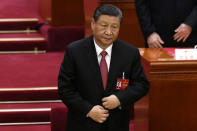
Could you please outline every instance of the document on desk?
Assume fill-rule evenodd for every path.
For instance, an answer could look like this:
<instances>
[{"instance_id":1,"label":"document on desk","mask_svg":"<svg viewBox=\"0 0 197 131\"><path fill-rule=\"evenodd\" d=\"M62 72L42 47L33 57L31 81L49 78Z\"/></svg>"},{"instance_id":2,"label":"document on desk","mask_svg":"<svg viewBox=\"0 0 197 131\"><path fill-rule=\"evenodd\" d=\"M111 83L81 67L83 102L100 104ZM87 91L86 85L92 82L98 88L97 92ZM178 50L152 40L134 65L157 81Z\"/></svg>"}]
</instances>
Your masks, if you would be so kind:
<instances>
[{"instance_id":1,"label":"document on desk","mask_svg":"<svg viewBox=\"0 0 197 131\"><path fill-rule=\"evenodd\" d=\"M175 49L175 59L178 60L197 60L197 49Z\"/></svg>"}]
</instances>

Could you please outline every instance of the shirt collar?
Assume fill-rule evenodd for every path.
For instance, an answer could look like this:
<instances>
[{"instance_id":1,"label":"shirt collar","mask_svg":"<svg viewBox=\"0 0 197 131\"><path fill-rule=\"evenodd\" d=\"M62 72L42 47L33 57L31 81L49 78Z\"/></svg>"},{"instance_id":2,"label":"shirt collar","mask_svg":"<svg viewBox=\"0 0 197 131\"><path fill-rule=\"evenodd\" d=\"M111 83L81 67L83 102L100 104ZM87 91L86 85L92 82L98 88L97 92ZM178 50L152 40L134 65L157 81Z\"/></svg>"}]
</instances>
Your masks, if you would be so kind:
<instances>
[{"instance_id":1,"label":"shirt collar","mask_svg":"<svg viewBox=\"0 0 197 131\"><path fill-rule=\"evenodd\" d=\"M96 50L97 56L101 55L100 54L103 50L103 49L99 47L94 38L94 43ZM110 46L105 49L105 50L107 53L107 55L111 56L111 53L113 44L113 42Z\"/></svg>"}]
</instances>

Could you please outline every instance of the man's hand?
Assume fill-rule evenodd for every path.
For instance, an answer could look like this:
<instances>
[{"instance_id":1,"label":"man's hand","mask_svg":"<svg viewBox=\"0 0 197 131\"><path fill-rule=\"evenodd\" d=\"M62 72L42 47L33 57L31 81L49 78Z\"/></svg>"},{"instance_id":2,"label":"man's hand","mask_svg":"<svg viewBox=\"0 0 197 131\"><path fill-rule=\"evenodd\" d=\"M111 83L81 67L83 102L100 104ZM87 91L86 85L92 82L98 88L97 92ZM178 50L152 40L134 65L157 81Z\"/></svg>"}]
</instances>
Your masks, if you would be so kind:
<instances>
[{"instance_id":1,"label":"man's hand","mask_svg":"<svg viewBox=\"0 0 197 131\"><path fill-rule=\"evenodd\" d=\"M118 98L114 95L109 95L111 96L105 97L102 99L103 105L106 109L113 109L119 106L120 106L120 102Z\"/></svg>"},{"instance_id":2,"label":"man's hand","mask_svg":"<svg viewBox=\"0 0 197 131\"><path fill-rule=\"evenodd\" d=\"M176 40L178 42L180 42L182 40L184 42L185 42L187 38L188 38L192 31L192 27L186 24L182 24L174 31L176 32L173 37L175 41Z\"/></svg>"},{"instance_id":3,"label":"man's hand","mask_svg":"<svg viewBox=\"0 0 197 131\"><path fill-rule=\"evenodd\" d=\"M162 45L160 44L164 44L163 40L161 39L158 33L154 32L148 36L147 41L149 48L162 48Z\"/></svg>"},{"instance_id":4,"label":"man's hand","mask_svg":"<svg viewBox=\"0 0 197 131\"><path fill-rule=\"evenodd\" d=\"M102 106L98 105L97 105L93 107L88 114L88 118L89 117L95 121L99 123L103 123L107 118L109 115L108 110L104 109Z\"/></svg>"}]
</instances>

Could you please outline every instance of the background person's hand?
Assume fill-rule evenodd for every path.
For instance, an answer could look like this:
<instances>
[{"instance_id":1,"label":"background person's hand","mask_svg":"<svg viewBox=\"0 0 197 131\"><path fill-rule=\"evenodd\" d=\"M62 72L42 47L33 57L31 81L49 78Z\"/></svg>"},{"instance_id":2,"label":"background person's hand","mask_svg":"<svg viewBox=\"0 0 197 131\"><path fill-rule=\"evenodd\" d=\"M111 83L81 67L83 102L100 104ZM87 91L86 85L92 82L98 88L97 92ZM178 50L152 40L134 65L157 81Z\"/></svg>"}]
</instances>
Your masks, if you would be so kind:
<instances>
[{"instance_id":1,"label":"background person's hand","mask_svg":"<svg viewBox=\"0 0 197 131\"><path fill-rule=\"evenodd\" d=\"M147 41L149 48L162 48L162 45L160 44L164 44L163 40L161 39L158 33L154 32L148 36Z\"/></svg>"},{"instance_id":2,"label":"background person's hand","mask_svg":"<svg viewBox=\"0 0 197 131\"><path fill-rule=\"evenodd\" d=\"M105 97L102 99L103 105L106 109L113 109L119 106L120 106L120 102L118 98L114 95L109 95L111 96Z\"/></svg>"},{"instance_id":3,"label":"background person's hand","mask_svg":"<svg viewBox=\"0 0 197 131\"><path fill-rule=\"evenodd\" d=\"M109 115L108 110L104 109L102 106L98 105L97 105L93 107L88 114L88 118L89 117L95 121L99 123L103 123L107 118Z\"/></svg>"},{"instance_id":4,"label":"background person's hand","mask_svg":"<svg viewBox=\"0 0 197 131\"><path fill-rule=\"evenodd\" d=\"M192 31L192 27L186 24L181 24L175 31L175 33L173 37L175 41L176 40L178 42L180 42L182 40L184 42L185 42L187 38L188 38Z\"/></svg>"}]
</instances>

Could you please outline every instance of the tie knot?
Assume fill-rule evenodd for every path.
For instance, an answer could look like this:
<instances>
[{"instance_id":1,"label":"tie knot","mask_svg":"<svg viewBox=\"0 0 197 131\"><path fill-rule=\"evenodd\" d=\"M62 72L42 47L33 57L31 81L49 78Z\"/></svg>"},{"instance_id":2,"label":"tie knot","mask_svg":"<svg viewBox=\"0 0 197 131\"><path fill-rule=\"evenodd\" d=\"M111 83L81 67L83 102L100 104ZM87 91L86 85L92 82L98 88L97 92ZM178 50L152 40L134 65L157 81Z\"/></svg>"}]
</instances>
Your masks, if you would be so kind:
<instances>
[{"instance_id":1,"label":"tie knot","mask_svg":"<svg viewBox=\"0 0 197 131\"><path fill-rule=\"evenodd\" d=\"M102 57L105 57L107 54L107 52L105 51L103 51L100 53Z\"/></svg>"}]
</instances>

